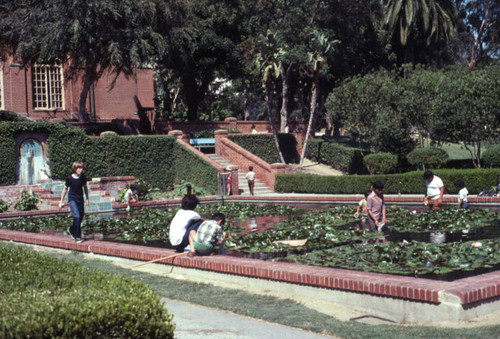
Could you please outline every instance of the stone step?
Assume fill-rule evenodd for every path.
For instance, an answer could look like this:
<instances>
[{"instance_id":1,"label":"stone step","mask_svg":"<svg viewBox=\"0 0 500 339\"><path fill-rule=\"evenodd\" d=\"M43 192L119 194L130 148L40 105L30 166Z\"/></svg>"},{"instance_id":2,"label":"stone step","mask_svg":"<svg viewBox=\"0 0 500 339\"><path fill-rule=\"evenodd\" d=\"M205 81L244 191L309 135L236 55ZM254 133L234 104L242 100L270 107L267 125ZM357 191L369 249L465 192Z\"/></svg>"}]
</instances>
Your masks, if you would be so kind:
<instances>
[{"instance_id":1,"label":"stone step","mask_svg":"<svg viewBox=\"0 0 500 339\"><path fill-rule=\"evenodd\" d=\"M248 182L245 178L246 172L239 168L238 175L238 179L239 191L240 195L246 195L246 196L250 195L248 186ZM262 195L274 193L268 186L256 179L254 187L254 195ZM216 162L221 166L226 167L231 164L226 160L214 154L207 154L207 156Z\"/></svg>"}]
</instances>

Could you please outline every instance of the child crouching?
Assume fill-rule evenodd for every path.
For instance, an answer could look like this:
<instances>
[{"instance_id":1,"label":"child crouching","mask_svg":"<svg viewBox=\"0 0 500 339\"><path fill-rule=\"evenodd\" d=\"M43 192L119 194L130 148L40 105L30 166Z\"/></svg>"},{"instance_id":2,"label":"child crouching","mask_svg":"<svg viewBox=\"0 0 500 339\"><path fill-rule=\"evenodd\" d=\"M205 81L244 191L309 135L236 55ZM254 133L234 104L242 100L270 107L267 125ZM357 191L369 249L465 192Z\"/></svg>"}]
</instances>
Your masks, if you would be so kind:
<instances>
[{"instance_id":1,"label":"child crouching","mask_svg":"<svg viewBox=\"0 0 500 339\"><path fill-rule=\"evenodd\" d=\"M216 245L222 246L224 242L226 236L225 232L222 231L222 227L225 222L225 215L221 213L216 213L212 216L212 220L207 220L202 223L199 227L194 237L193 246L195 251L188 252L188 256L192 257L196 253L202 255L210 255L214 254Z\"/></svg>"}]
</instances>

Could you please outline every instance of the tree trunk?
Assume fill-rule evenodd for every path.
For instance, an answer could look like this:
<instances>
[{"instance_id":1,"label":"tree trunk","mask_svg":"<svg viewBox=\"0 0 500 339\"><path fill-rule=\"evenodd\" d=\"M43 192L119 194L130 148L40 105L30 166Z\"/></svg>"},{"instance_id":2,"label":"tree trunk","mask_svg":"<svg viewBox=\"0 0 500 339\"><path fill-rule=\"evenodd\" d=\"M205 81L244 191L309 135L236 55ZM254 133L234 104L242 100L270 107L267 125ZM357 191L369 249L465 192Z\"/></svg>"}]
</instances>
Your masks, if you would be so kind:
<instances>
[{"instance_id":1,"label":"tree trunk","mask_svg":"<svg viewBox=\"0 0 500 339\"><path fill-rule=\"evenodd\" d=\"M307 146L311 131L313 129L314 121L316 110L316 104L318 99L319 93L319 70L315 70L315 77L314 82L312 86L312 91L310 109L310 114L307 131L302 149L302 152L299 165L302 166L305 157Z\"/></svg>"},{"instance_id":2,"label":"tree trunk","mask_svg":"<svg viewBox=\"0 0 500 339\"><path fill-rule=\"evenodd\" d=\"M79 122L84 122L88 121L88 118L86 110L86 103L88 95L89 92L93 81L91 75L87 73L85 73L83 77L84 77L83 82L83 86L82 90L80 94L79 102L78 119Z\"/></svg>"},{"instance_id":3,"label":"tree trunk","mask_svg":"<svg viewBox=\"0 0 500 339\"><path fill-rule=\"evenodd\" d=\"M289 93L288 95L289 87L289 75L292 65L290 64L285 70L285 66L281 62L280 69L280 73L282 81L282 104L280 112L280 132L285 134L285 129L288 123L288 109Z\"/></svg>"},{"instance_id":4,"label":"tree trunk","mask_svg":"<svg viewBox=\"0 0 500 339\"><path fill-rule=\"evenodd\" d=\"M245 121L249 120L250 114L250 112L248 108L248 92L245 88L243 95L243 105L244 117L244 121Z\"/></svg>"},{"instance_id":5,"label":"tree trunk","mask_svg":"<svg viewBox=\"0 0 500 339\"><path fill-rule=\"evenodd\" d=\"M491 12L490 9L490 1L486 0L484 4L484 16L481 22L481 25L474 40L474 42L472 46L471 57L468 64L469 68L473 68L476 64L478 59L478 52L479 46L482 40L482 36L488 24Z\"/></svg>"},{"instance_id":6,"label":"tree trunk","mask_svg":"<svg viewBox=\"0 0 500 339\"><path fill-rule=\"evenodd\" d=\"M281 151L279 144L278 134L275 127L272 110L272 83L269 79L265 84L266 90L266 96L268 115L271 129L280 160L283 164L286 164L285 160Z\"/></svg>"}]
</instances>

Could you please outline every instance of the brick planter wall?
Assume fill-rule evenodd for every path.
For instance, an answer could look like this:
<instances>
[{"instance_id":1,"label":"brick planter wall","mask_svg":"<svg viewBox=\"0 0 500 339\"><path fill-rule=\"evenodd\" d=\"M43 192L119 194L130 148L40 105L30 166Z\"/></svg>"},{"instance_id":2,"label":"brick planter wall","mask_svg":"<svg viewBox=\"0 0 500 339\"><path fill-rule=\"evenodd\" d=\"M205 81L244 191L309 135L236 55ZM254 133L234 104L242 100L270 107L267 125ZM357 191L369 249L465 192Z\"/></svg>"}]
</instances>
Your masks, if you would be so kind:
<instances>
[{"instance_id":1,"label":"brick planter wall","mask_svg":"<svg viewBox=\"0 0 500 339\"><path fill-rule=\"evenodd\" d=\"M391 308L391 304L400 305L414 305L413 317L427 319L425 312L432 312L433 320L446 319L464 320L471 312L476 315L482 312L491 312L500 309L500 271L493 272L450 282L348 270L274 262L224 256L202 257L189 257L182 255L176 257L162 260L159 263L188 268L263 280L300 285L324 289L325 294L333 291L350 293L348 298L353 298L357 295L362 300L377 300L387 308ZM41 234L4 230L0 230L0 239L104 255L120 257L144 261L149 261L175 255L174 250L90 240L77 244L71 238L49 234ZM365 302L362 306L368 313L374 305ZM420 314L414 313L420 309L427 310ZM448 310L440 313L439 309ZM482 310L483 305L487 310Z\"/></svg>"}]
</instances>

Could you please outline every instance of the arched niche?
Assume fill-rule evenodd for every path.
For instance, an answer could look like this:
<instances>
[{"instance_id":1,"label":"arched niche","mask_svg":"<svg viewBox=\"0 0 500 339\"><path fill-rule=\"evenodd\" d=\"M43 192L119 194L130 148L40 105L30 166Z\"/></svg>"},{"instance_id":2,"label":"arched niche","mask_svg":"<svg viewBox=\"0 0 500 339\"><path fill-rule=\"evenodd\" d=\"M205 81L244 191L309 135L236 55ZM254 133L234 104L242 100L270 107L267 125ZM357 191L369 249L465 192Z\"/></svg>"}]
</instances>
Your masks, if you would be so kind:
<instances>
[{"instance_id":1,"label":"arched niche","mask_svg":"<svg viewBox=\"0 0 500 339\"><path fill-rule=\"evenodd\" d=\"M18 181L17 180L18 185L33 185L38 184L41 180L45 180L49 179L50 173L47 162L46 136L35 134L33 135L25 134L16 138L17 164L16 168Z\"/></svg>"}]
</instances>

